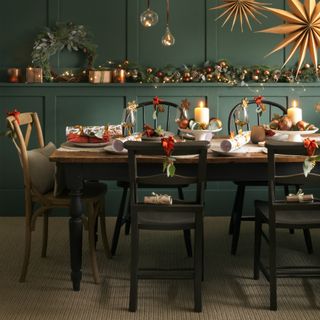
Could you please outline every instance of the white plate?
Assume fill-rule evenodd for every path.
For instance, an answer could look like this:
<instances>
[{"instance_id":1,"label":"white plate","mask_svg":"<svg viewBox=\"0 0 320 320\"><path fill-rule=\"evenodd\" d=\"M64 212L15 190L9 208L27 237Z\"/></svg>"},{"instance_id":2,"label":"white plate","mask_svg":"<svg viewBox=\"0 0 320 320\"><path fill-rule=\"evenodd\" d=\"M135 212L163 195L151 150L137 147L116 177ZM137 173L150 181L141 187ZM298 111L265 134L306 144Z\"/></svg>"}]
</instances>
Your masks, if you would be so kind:
<instances>
[{"instance_id":1,"label":"white plate","mask_svg":"<svg viewBox=\"0 0 320 320\"><path fill-rule=\"evenodd\" d=\"M198 154L188 154L186 155L172 155L173 158L180 159L190 159L198 157Z\"/></svg>"},{"instance_id":2,"label":"white plate","mask_svg":"<svg viewBox=\"0 0 320 320\"><path fill-rule=\"evenodd\" d=\"M112 145L109 145L105 147L104 150L109 153L118 154L127 154L127 149L123 149L122 151L118 151L114 150Z\"/></svg>"},{"instance_id":3,"label":"white plate","mask_svg":"<svg viewBox=\"0 0 320 320\"><path fill-rule=\"evenodd\" d=\"M300 136L303 135L308 135L316 133L319 129L317 128L313 129L315 130L299 131L294 131L276 130L270 129L276 134L273 136L267 138L277 140L295 142L301 142L303 141L303 137ZM285 140L284 136L287 136L286 140Z\"/></svg>"},{"instance_id":4,"label":"white plate","mask_svg":"<svg viewBox=\"0 0 320 320\"><path fill-rule=\"evenodd\" d=\"M69 141L69 143L73 145L78 147L91 148L95 148L104 147L111 144L110 140L109 142L93 143L81 143L73 142Z\"/></svg>"},{"instance_id":5,"label":"white plate","mask_svg":"<svg viewBox=\"0 0 320 320\"><path fill-rule=\"evenodd\" d=\"M251 154L264 152L265 154L266 149L265 147L261 147L255 144L251 144L251 143L246 144L240 148L235 150L235 151L230 152L226 152L220 149L220 142L214 142L211 144L210 151L211 151L220 155L229 156L242 156L247 154Z\"/></svg>"},{"instance_id":6,"label":"white plate","mask_svg":"<svg viewBox=\"0 0 320 320\"><path fill-rule=\"evenodd\" d=\"M213 130L201 130L183 129L179 128L179 129L181 132L193 135L195 140L199 141L204 140L211 141L211 140L214 135L214 133L218 132L222 130L222 128Z\"/></svg>"}]
</instances>

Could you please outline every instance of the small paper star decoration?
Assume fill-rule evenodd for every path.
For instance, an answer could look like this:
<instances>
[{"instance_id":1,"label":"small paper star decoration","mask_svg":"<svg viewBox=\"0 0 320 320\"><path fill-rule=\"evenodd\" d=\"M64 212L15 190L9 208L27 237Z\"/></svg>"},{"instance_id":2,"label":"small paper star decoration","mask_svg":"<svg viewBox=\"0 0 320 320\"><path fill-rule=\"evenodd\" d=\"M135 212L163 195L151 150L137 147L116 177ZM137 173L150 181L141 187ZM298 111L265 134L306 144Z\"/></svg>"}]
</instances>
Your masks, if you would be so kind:
<instances>
[{"instance_id":1,"label":"small paper star decoration","mask_svg":"<svg viewBox=\"0 0 320 320\"><path fill-rule=\"evenodd\" d=\"M298 0L288 0L288 4L291 12L285 10L273 8L265 8L287 22L281 25L259 31L260 32L279 34L285 34L286 36L268 55L278 51L292 44L291 50L283 66L283 68L299 49L299 60L297 70L297 74L298 74L305 59L307 50L309 50L310 55L316 69L318 65L318 51L320 44L320 2L317 3L316 0L305 0L304 4Z\"/></svg>"},{"instance_id":2,"label":"small paper star decoration","mask_svg":"<svg viewBox=\"0 0 320 320\"><path fill-rule=\"evenodd\" d=\"M221 27L223 27L233 15L233 19L231 31L233 31L236 22L239 17L240 23L241 31L243 31L243 21L244 19L250 29L252 32L252 28L250 22L250 18L261 24L261 23L256 16L259 15L263 17L267 17L259 11L267 9L265 6L271 3L266 3L258 2L255 0L221 0L225 3L209 9L210 10L224 9L226 10L215 19L217 20L225 16L225 20Z\"/></svg>"}]
</instances>

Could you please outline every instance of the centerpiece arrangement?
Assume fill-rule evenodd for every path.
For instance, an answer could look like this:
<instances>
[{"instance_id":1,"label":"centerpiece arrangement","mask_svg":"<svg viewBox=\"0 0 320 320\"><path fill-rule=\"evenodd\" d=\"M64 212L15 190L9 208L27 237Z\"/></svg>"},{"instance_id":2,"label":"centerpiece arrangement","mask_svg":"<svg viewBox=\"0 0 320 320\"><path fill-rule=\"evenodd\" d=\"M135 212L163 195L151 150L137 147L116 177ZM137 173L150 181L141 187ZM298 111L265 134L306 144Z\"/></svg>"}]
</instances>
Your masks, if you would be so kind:
<instances>
[{"instance_id":1,"label":"centerpiece arrangement","mask_svg":"<svg viewBox=\"0 0 320 320\"><path fill-rule=\"evenodd\" d=\"M187 100L183 100L179 109L180 111L180 116L176 120L180 131L187 134L191 134L195 140L206 140L210 141L212 138L214 133L222 130L222 123L220 119L216 118L210 118L210 111L208 107L206 107L203 101L200 101L198 106L194 110L194 118L188 120L188 115L187 111L189 110L190 104Z\"/></svg>"},{"instance_id":2,"label":"centerpiece arrangement","mask_svg":"<svg viewBox=\"0 0 320 320\"><path fill-rule=\"evenodd\" d=\"M302 142L303 140L300 134L311 134L317 132L318 128L314 125L307 122L302 119L302 109L297 106L297 101L293 99L292 106L287 110L287 114L282 116L275 115L271 122L267 127L267 131L266 132L267 136L282 135L288 135L288 141L295 142Z\"/></svg>"}]
</instances>

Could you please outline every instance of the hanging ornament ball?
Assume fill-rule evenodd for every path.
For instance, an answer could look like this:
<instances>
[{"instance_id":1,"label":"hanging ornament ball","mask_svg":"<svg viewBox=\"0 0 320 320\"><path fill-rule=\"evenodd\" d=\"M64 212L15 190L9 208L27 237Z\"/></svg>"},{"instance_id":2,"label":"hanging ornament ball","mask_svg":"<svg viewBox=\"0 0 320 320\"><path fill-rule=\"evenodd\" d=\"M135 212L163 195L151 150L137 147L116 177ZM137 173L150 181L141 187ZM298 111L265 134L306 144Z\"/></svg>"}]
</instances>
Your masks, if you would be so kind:
<instances>
[{"instance_id":1,"label":"hanging ornament ball","mask_svg":"<svg viewBox=\"0 0 320 320\"><path fill-rule=\"evenodd\" d=\"M255 72L256 75L259 75L260 74L260 70L258 69L256 69Z\"/></svg>"},{"instance_id":2,"label":"hanging ornament ball","mask_svg":"<svg viewBox=\"0 0 320 320\"><path fill-rule=\"evenodd\" d=\"M164 79L163 79L165 83L170 82L170 77L166 77L168 76L164 77Z\"/></svg>"},{"instance_id":3,"label":"hanging ornament ball","mask_svg":"<svg viewBox=\"0 0 320 320\"><path fill-rule=\"evenodd\" d=\"M211 73L213 71L212 67L207 67L206 70L207 73Z\"/></svg>"},{"instance_id":4,"label":"hanging ornament ball","mask_svg":"<svg viewBox=\"0 0 320 320\"><path fill-rule=\"evenodd\" d=\"M310 68L310 64L307 63L304 65L305 69L309 69Z\"/></svg>"},{"instance_id":5,"label":"hanging ornament ball","mask_svg":"<svg viewBox=\"0 0 320 320\"><path fill-rule=\"evenodd\" d=\"M219 63L220 67L224 68L228 66L227 65L225 61L222 61Z\"/></svg>"},{"instance_id":6,"label":"hanging ornament ball","mask_svg":"<svg viewBox=\"0 0 320 320\"><path fill-rule=\"evenodd\" d=\"M129 61L127 60L126 59L123 63L124 66L128 66L129 65Z\"/></svg>"},{"instance_id":7,"label":"hanging ornament ball","mask_svg":"<svg viewBox=\"0 0 320 320\"><path fill-rule=\"evenodd\" d=\"M257 81L259 80L259 76L257 75L253 75L252 78L252 80Z\"/></svg>"},{"instance_id":8,"label":"hanging ornament ball","mask_svg":"<svg viewBox=\"0 0 320 320\"><path fill-rule=\"evenodd\" d=\"M154 71L153 70L152 68L147 68L147 70L146 70L148 74L150 74Z\"/></svg>"},{"instance_id":9,"label":"hanging ornament ball","mask_svg":"<svg viewBox=\"0 0 320 320\"><path fill-rule=\"evenodd\" d=\"M264 73L265 76L269 76L270 75L270 71L269 70L265 70Z\"/></svg>"},{"instance_id":10,"label":"hanging ornament ball","mask_svg":"<svg viewBox=\"0 0 320 320\"><path fill-rule=\"evenodd\" d=\"M162 78L164 75L165 74L161 71L158 71L157 73L157 77Z\"/></svg>"},{"instance_id":11,"label":"hanging ornament ball","mask_svg":"<svg viewBox=\"0 0 320 320\"><path fill-rule=\"evenodd\" d=\"M179 122L179 128L184 129L186 129L187 128L189 124L189 120L187 119L181 119Z\"/></svg>"}]
</instances>

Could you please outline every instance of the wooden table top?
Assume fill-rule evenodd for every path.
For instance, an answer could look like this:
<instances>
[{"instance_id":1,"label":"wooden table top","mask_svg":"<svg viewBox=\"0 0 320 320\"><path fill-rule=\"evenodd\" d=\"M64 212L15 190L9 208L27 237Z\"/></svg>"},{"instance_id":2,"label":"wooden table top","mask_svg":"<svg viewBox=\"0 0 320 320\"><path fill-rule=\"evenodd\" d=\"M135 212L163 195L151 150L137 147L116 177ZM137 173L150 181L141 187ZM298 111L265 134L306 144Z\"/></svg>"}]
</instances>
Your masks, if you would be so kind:
<instances>
[{"instance_id":1,"label":"wooden table top","mask_svg":"<svg viewBox=\"0 0 320 320\"><path fill-rule=\"evenodd\" d=\"M50 157L50 161L62 163L114 163L112 164L121 163L127 163L128 159L126 154L120 155L106 152L68 151L56 150ZM264 153L246 153L240 154L240 153L228 156L224 156L208 151L207 164L221 164L244 163L267 163L267 155ZM277 156L277 162L303 162L305 158L304 156L298 156L294 157L290 156ZM163 159L156 157L145 156L140 158L142 162L153 163L162 162ZM194 158L186 158L184 159L180 158L176 160L179 163L195 163L198 161Z\"/></svg>"}]
</instances>

